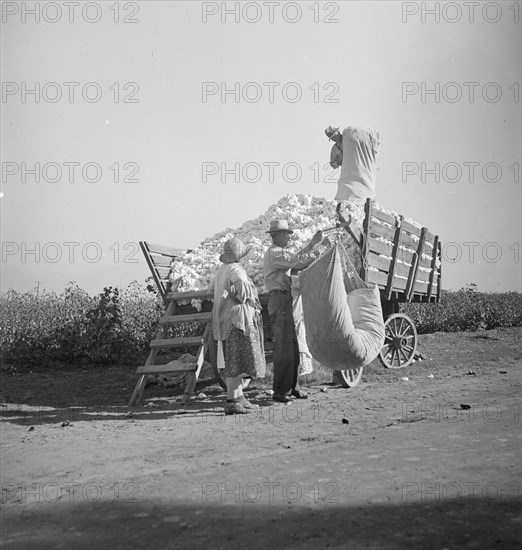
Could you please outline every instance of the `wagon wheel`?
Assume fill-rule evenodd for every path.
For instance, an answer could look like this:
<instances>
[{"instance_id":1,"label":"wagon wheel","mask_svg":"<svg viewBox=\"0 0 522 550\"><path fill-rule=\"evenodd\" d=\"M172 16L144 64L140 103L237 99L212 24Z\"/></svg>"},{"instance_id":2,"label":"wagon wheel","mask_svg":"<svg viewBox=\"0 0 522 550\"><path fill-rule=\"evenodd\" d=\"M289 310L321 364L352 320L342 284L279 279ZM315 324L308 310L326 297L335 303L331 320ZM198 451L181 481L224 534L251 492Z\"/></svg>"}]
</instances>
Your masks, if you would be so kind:
<instances>
[{"instance_id":1,"label":"wagon wheel","mask_svg":"<svg viewBox=\"0 0 522 550\"><path fill-rule=\"evenodd\" d=\"M393 314L385 321L385 342L379 354L379 358L385 367L390 368L402 368L410 365L415 356L417 344L417 334L414 323L407 315L401 314Z\"/></svg>"},{"instance_id":2,"label":"wagon wheel","mask_svg":"<svg viewBox=\"0 0 522 550\"><path fill-rule=\"evenodd\" d=\"M334 371L334 377L343 387L348 388L352 388L358 385L362 377L363 368L351 370L338 370Z\"/></svg>"}]
</instances>

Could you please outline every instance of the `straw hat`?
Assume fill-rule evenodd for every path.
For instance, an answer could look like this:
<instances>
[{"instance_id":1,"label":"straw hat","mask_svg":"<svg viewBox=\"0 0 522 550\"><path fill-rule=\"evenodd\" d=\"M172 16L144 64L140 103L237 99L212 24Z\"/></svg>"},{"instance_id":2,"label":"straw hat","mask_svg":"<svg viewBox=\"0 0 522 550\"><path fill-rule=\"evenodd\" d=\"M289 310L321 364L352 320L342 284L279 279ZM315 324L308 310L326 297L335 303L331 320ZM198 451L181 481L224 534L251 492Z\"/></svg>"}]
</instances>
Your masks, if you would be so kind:
<instances>
[{"instance_id":1,"label":"straw hat","mask_svg":"<svg viewBox=\"0 0 522 550\"><path fill-rule=\"evenodd\" d=\"M283 219L279 219L275 220L270 221L270 227L267 233L271 233L280 231L284 231L290 233L294 233L292 232L294 231L289 228L288 221Z\"/></svg>"},{"instance_id":2,"label":"straw hat","mask_svg":"<svg viewBox=\"0 0 522 550\"><path fill-rule=\"evenodd\" d=\"M243 257L247 255L250 251L252 247L246 247L240 239L236 238L232 238L224 243L223 252L220 256L219 259L221 262L226 264L236 262Z\"/></svg>"},{"instance_id":3,"label":"straw hat","mask_svg":"<svg viewBox=\"0 0 522 550\"><path fill-rule=\"evenodd\" d=\"M339 129L338 127L329 126L325 131L326 136L331 140L333 135L335 135L336 131L337 133Z\"/></svg>"}]
</instances>

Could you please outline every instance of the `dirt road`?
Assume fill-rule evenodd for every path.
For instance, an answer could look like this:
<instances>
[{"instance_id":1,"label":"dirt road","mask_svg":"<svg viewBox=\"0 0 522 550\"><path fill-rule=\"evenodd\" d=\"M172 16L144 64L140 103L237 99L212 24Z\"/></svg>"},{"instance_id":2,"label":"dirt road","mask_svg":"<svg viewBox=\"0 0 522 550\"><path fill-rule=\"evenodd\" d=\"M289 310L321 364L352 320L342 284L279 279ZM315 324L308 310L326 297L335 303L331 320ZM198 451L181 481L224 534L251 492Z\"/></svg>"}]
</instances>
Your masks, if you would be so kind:
<instances>
[{"instance_id":1,"label":"dirt road","mask_svg":"<svg viewBox=\"0 0 522 550\"><path fill-rule=\"evenodd\" d=\"M386 370L376 362L366 369L361 384L352 391L324 383L310 387L310 398L287 405L274 405L261 387L249 390L249 398L261 405L260 414L237 417L223 416L223 394L217 386L200 387L206 396L185 407L171 398L173 393L148 387L143 398L157 407L141 407L132 418L125 418L125 407L135 378L131 370L125 380L111 378L118 370L106 370L93 380L94 373L37 373L4 378L2 399L2 549L39 548L133 548L186 549L284 548L317 549L325 548L420 549L516 548L521 540L520 488L521 458L520 328L477 334L430 335L421 338L421 350L429 359L402 370Z\"/></svg>"}]
</instances>

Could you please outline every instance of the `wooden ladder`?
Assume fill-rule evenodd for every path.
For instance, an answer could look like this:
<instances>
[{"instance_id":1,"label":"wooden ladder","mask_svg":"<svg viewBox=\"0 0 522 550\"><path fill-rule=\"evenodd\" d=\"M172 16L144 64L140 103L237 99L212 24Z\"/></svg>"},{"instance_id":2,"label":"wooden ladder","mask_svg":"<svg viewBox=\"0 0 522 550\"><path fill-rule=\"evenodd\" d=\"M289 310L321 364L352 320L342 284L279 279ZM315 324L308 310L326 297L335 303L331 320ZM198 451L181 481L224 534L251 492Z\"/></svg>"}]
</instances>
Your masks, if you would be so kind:
<instances>
[{"instance_id":1,"label":"wooden ladder","mask_svg":"<svg viewBox=\"0 0 522 550\"><path fill-rule=\"evenodd\" d=\"M154 338L150 344L150 352L144 366L139 366L136 372L139 376L128 406L131 408L137 406L144 390L148 375L154 374L177 373L188 372L187 381L184 393L184 404L189 403L201 371L206 353L210 346L212 335L211 325L212 311L193 312L194 308L190 306L180 305L179 302L195 299L210 299L211 295L206 290L200 291L175 293L170 292L166 274L169 269L167 265L179 250L143 242L139 242L143 251L165 304L166 309L158 324L158 328ZM161 365L155 364L160 350L181 348L189 346L198 346L196 363L178 364L170 363ZM186 322L194 322L207 323L203 336L167 338L168 328Z\"/></svg>"}]
</instances>

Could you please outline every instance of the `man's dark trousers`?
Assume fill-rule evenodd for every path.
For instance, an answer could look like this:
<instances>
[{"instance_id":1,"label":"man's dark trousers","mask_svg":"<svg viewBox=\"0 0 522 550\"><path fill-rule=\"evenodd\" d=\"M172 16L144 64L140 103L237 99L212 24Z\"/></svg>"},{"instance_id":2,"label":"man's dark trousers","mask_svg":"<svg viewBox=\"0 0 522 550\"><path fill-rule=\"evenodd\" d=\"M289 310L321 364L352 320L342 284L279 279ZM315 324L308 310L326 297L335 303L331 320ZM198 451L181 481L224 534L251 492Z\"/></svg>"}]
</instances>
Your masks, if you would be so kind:
<instances>
[{"instance_id":1,"label":"man's dark trousers","mask_svg":"<svg viewBox=\"0 0 522 550\"><path fill-rule=\"evenodd\" d=\"M289 395L293 391L299 389L298 379L299 351L293 316L292 305L292 297L289 291L287 294L271 294L268 303L268 310L272 325L274 340L274 352L273 359L274 371L273 390L275 394L280 394Z\"/></svg>"}]
</instances>

